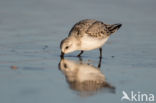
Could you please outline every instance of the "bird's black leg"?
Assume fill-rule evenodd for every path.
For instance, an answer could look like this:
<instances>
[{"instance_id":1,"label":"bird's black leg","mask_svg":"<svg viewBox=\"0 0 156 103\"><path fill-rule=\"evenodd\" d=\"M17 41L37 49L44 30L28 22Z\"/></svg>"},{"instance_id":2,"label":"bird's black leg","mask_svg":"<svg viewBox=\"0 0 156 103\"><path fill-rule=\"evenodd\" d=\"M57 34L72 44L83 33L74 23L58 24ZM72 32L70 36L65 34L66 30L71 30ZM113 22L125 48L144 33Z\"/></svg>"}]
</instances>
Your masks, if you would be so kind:
<instances>
[{"instance_id":1,"label":"bird's black leg","mask_svg":"<svg viewBox=\"0 0 156 103\"><path fill-rule=\"evenodd\" d=\"M98 68L102 67L101 66L102 58L102 48L99 48L100 53L99 60Z\"/></svg>"},{"instance_id":2,"label":"bird's black leg","mask_svg":"<svg viewBox=\"0 0 156 103\"><path fill-rule=\"evenodd\" d=\"M101 65L102 59L103 58L99 57L99 62L98 67L100 70Z\"/></svg>"},{"instance_id":3,"label":"bird's black leg","mask_svg":"<svg viewBox=\"0 0 156 103\"><path fill-rule=\"evenodd\" d=\"M102 48L99 48L100 54L100 58L102 58Z\"/></svg>"},{"instance_id":4,"label":"bird's black leg","mask_svg":"<svg viewBox=\"0 0 156 103\"><path fill-rule=\"evenodd\" d=\"M81 52L76 56L80 57L83 52L82 49Z\"/></svg>"}]
</instances>

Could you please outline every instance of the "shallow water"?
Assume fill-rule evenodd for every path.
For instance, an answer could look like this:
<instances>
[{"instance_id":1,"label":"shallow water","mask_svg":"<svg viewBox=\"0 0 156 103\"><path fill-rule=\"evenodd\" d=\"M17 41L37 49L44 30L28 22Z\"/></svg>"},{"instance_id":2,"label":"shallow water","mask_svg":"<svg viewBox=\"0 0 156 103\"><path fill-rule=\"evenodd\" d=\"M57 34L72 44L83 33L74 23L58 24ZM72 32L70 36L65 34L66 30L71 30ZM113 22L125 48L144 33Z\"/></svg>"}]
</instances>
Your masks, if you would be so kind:
<instances>
[{"instance_id":1,"label":"shallow water","mask_svg":"<svg viewBox=\"0 0 156 103\"><path fill-rule=\"evenodd\" d=\"M121 102L122 92L124 89L129 95L131 91L145 93L151 93L156 95L156 83L154 82L156 77L156 34L156 16L155 12L156 8L155 4L156 0L126 0L99 0L93 1L85 0L65 0L61 1L57 0L2 0L0 3L0 102L3 103L51 103L49 102L56 103L67 102L69 103L78 102L93 103L98 102L119 103ZM60 56L59 58L60 52L59 45L61 40L66 37L73 24L82 19L86 19L87 18L94 18L111 24L116 23L122 23L123 25L120 30L110 37L108 41L103 48L103 56L100 71L105 77L107 83L114 87L113 93L109 88L104 87L93 92L87 92L83 93L78 90L71 88L66 76L59 68ZM82 57L83 62L94 66L95 68L99 63L99 53L98 49L93 51L85 52ZM78 58L74 56L79 52L75 52L67 55L64 59L80 62Z\"/></svg>"}]
</instances>

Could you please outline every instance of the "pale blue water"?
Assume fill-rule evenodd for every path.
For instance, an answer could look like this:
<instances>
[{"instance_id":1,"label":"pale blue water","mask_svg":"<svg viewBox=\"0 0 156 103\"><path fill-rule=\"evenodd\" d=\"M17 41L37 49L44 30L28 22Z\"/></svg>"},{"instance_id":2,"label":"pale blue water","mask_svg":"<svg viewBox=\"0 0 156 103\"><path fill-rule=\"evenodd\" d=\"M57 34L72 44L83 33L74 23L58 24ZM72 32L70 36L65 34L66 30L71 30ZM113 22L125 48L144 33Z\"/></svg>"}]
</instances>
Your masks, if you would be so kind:
<instances>
[{"instance_id":1,"label":"pale blue water","mask_svg":"<svg viewBox=\"0 0 156 103\"><path fill-rule=\"evenodd\" d=\"M156 15L155 11L156 9L156 0L95 0L47 0L1 0L0 3L0 103L73 103L105 103L103 102L112 103L121 103L122 91L125 90L128 94L132 90L136 92L140 91L143 93L152 93L156 95L156 82L155 84L156 72ZM79 95L79 92L70 88L63 73L57 68L60 61L60 52L59 45L61 40L68 35L68 33L72 26L78 21L87 18L92 18L103 21L107 23L122 23L123 27L118 32L111 36L107 43L103 48L103 57L101 67L101 71L105 76L108 82L115 87L115 93L105 90L106 89L97 92L90 96ZM85 52L82 57L84 61L90 60L92 65L97 66L99 59L98 60L99 50L95 50L93 51ZM78 60L78 58L72 56L76 55L79 52L75 52L68 55L70 57L64 57L70 60ZM10 68L13 64L19 68L15 70Z\"/></svg>"}]
</instances>

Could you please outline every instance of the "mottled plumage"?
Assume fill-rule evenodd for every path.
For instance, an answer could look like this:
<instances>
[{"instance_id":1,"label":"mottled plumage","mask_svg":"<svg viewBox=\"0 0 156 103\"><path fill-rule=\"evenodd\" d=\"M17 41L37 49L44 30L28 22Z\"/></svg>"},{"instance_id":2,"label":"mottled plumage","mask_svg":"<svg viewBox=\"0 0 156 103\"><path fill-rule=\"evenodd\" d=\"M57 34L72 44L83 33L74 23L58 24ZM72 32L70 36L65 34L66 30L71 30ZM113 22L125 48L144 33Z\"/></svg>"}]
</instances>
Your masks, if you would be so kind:
<instances>
[{"instance_id":1,"label":"mottled plumage","mask_svg":"<svg viewBox=\"0 0 156 103\"><path fill-rule=\"evenodd\" d=\"M106 24L105 24L101 21L99 21L91 19L86 19L81 21L77 23L76 23L70 31L68 36L75 35L73 36L83 37L84 33L89 34L87 35L93 37L98 38L96 37L100 38L103 38L109 36L112 32L113 34L114 26L119 25L117 24L112 25Z\"/></svg>"},{"instance_id":2,"label":"mottled plumage","mask_svg":"<svg viewBox=\"0 0 156 103\"><path fill-rule=\"evenodd\" d=\"M102 21L98 21L93 19L87 19L80 21L73 26L69 33L68 37L63 40L62 41L60 46L62 53L62 54L67 53L73 52L73 51L77 50L81 50L81 54L77 55L79 56L84 52L82 51L92 50L97 48L101 48L105 43L110 35L118 30L121 26L121 24L114 24L112 25L103 23Z\"/></svg>"}]
</instances>

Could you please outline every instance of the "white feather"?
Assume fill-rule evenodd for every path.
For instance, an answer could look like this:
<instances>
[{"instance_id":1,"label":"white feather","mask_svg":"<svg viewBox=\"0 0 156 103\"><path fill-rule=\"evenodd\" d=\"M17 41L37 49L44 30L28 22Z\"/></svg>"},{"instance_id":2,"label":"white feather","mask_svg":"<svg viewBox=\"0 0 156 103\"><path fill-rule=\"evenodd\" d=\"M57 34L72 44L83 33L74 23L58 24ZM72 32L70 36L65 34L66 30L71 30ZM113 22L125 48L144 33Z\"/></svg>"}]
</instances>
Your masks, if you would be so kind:
<instances>
[{"instance_id":1,"label":"white feather","mask_svg":"<svg viewBox=\"0 0 156 103\"><path fill-rule=\"evenodd\" d=\"M102 47L108 39L110 37L107 37L103 39L96 38L94 37L90 37L86 35L82 37L81 40L81 44L82 44L80 49L83 50L87 50L85 51L91 50Z\"/></svg>"}]
</instances>

